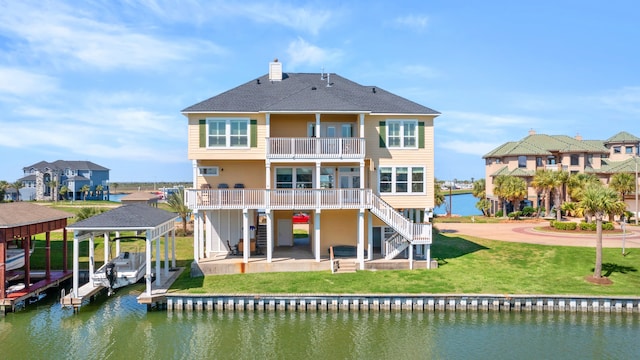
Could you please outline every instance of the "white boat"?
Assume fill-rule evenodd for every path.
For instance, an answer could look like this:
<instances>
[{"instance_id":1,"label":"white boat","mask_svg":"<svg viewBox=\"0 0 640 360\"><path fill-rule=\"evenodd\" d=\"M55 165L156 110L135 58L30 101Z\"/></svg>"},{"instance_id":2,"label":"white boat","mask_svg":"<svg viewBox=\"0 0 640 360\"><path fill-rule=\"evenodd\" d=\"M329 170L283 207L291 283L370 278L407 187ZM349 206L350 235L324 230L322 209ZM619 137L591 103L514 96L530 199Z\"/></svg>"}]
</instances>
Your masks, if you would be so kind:
<instances>
[{"instance_id":1,"label":"white boat","mask_svg":"<svg viewBox=\"0 0 640 360\"><path fill-rule=\"evenodd\" d=\"M110 295L113 289L115 289L136 283L145 275L146 259L144 252L123 252L111 260L98 269L94 274L92 279L94 286L101 286L109 288Z\"/></svg>"},{"instance_id":2,"label":"white boat","mask_svg":"<svg viewBox=\"0 0 640 360\"><path fill-rule=\"evenodd\" d=\"M25 263L25 253L24 249L15 248L11 248L6 250L6 269L7 271L11 270L15 270L24 267ZM35 241L29 251L29 257L33 253L34 249Z\"/></svg>"}]
</instances>

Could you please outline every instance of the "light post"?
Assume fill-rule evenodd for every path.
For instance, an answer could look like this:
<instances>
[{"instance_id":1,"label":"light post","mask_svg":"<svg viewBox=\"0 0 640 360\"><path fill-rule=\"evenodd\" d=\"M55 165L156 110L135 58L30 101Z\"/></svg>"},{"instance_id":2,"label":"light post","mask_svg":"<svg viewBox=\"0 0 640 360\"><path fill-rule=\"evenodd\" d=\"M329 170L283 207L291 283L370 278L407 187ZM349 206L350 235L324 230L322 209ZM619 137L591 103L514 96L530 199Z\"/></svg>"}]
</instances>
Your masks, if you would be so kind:
<instances>
[{"instance_id":1,"label":"light post","mask_svg":"<svg viewBox=\"0 0 640 360\"><path fill-rule=\"evenodd\" d=\"M635 169L635 212L634 216L635 220L635 225L638 225L638 163L637 154L635 157L634 155Z\"/></svg>"}]
</instances>

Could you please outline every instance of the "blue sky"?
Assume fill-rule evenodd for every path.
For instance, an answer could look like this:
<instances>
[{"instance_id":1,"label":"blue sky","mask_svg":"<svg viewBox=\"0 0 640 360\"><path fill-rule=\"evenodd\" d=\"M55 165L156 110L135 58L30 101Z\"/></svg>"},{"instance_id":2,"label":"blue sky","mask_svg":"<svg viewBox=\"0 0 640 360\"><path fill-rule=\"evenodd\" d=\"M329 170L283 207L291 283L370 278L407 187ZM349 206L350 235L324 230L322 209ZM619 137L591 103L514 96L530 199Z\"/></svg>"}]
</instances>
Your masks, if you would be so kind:
<instances>
[{"instance_id":1,"label":"blue sky","mask_svg":"<svg viewBox=\"0 0 640 360\"><path fill-rule=\"evenodd\" d=\"M605 139L623 130L640 137L640 80L639 73L640 5L634 1L332 1L114 1L0 1L0 180L14 181L22 176L22 168L42 160L89 160L111 169L111 181L191 181L191 163L187 159L186 119L179 110L267 73L268 62L278 57L286 72L320 72L322 68L364 85L377 86L442 112L435 125L435 176L440 179L484 178L483 155L504 142L524 138L530 129L547 134L581 135L585 139Z\"/></svg>"}]
</instances>

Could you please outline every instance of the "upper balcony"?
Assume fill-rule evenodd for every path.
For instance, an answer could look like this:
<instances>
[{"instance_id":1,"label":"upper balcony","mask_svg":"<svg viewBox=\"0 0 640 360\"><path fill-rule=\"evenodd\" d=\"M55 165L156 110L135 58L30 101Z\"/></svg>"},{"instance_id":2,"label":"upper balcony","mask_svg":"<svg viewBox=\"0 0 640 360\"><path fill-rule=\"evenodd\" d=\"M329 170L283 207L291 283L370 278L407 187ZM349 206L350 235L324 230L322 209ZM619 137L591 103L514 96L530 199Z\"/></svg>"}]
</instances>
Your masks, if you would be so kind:
<instances>
[{"instance_id":1,"label":"upper balcony","mask_svg":"<svg viewBox=\"0 0 640 360\"><path fill-rule=\"evenodd\" d=\"M337 160L341 159L360 160L365 158L365 138L324 138L320 137L286 138L279 137L277 138L267 138L266 158L271 160L294 159L316 160L317 159L333 159Z\"/></svg>"}]
</instances>

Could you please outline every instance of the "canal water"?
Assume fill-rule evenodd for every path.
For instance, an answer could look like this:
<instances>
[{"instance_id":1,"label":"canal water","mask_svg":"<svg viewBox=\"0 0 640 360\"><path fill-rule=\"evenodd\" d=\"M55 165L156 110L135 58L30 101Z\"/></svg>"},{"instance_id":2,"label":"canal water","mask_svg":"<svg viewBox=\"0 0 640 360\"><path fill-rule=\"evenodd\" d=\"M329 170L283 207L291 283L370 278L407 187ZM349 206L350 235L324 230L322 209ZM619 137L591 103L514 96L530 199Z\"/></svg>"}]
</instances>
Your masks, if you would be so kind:
<instances>
[{"instance_id":1,"label":"canal water","mask_svg":"<svg viewBox=\"0 0 640 360\"><path fill-rule=\"evenodd\" d=\"M324 359L328 358L347 359L577 359L633 359L640 355L640 318L639 314L530 313L470 312L446 312L402 313L398 312L366 313L329 312L309 313L286 312L248 313L147 311L145 306L137 304L136 298L141 288L123 290L109 298L103 298L82 308L78 314L69 309L64 309L52 298L37 306L31 305L24 310L0 318L0 359L220 359Z\"/></svg>"},{"instance_id":2,"label":"canal water","mask_svg":"<svg viewBox=\"0 0 640 360\"><path fill-rule=\"evenodd\" d=\"M482 212L478 209L475 206L478 201L479 200L471 195L473 194L468 193L464 194L455 194L450 196L447 194L445 194L445 203L435 209L435 214L442 215L447 215L447 207L450 201L453 204L452 213L456 215L465 216L477 216L482 215Z\"/></svg>"}]
</instances>

